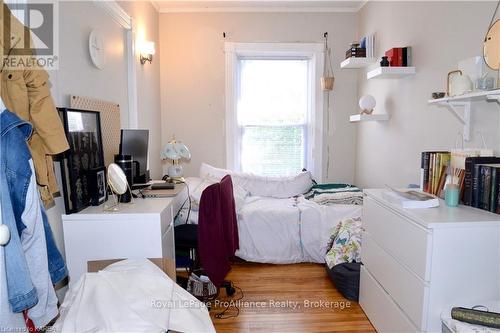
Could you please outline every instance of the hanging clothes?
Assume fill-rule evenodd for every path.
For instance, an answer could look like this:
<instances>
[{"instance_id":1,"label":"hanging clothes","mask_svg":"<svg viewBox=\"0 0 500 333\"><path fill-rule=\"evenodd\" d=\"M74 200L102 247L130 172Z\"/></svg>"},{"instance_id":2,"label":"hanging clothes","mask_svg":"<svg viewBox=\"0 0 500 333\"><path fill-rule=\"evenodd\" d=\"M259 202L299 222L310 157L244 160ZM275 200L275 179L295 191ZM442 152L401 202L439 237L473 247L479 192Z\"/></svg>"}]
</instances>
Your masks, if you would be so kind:
<instances>
[{"instance_id":1,"label":"hanging clothes","mask_svg":"<svg viewBox=\"0 0 500 333\"><path fill-rule=\"evenodd\" d=\"M5 260L5 250L4 246L0 246L0 327L12 329L20 332L26 327L22 313L13 313L7 288L7 280ZM8 193L3 186L0 189L0 216L3 222L8 226L9 221L13 222L14 220L13 212ZM1 170L0 175L0 185L6 183L5 177L1 176L5 173ZM0 113L2 113L4 109L1 97L0 100ZM18 237L16 232L14 235L14 245ZM21 291L19 295L28 294L31 289L26 293ZM11 249L15 250L20 248L15 246ZM2 191L4 188L5 192Z\"/></svg>"},{"instance_id":2,"label":"hanging clothes","mask_svg":"<svg viewBox=\"0 0 500 333\"><path fill-rule=\"evenodd\" d=\"M43 202L48 207L53 204L53 194L58 192L58 189L54 172L52 156L67 151L69 147L62 124L50 93L48 73L42 68L22 68L13 70L6 68L2 65L0 72L0 93L7 108L24 120L29 121L34 127L33 134L29 141L29 145L35 167L37 181ZM15 53L15 48L17 44L22 42L26 33L30 33L28 29L12 15L7 5L2 5L3 15L0 15L0 28L3 24L4 16L9 15L12 39L10 43L10 49L8 54ZM0 35L0 46L3 50L3 39Z\"/></svg>"},{"instance_id":3,"label":"hanging clothes","mask_svg":"<svg viewBox=\"0 0 500 333\"><path fill-rule=\"evenodd\" d=\"M1 164L0 177L4 179L0 183L2 194L2 206L10 200L12 216L7 216L10 210L2 209L2 214L7 217L4 221L11 231L11 240L5 247L5 262L7 278L7 290L13 313L28 310L28 314L37 328L47 325L58 313L56 296L49 273L45 232L44 213L37 187L33 163L29 149L26 142L31 133L31 125L7 110L0 114L1 136Z\"/></svg>"}]
</instances>

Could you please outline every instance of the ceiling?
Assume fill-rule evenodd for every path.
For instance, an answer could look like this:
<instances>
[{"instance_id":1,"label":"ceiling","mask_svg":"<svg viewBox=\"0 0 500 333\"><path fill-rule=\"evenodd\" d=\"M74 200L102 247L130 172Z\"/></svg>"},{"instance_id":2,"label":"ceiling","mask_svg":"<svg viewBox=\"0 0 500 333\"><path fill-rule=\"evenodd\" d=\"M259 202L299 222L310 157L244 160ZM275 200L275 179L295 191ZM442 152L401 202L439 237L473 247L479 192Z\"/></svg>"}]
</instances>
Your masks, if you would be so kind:
<instances>
[{"instance_id":1,"label":"ceiling","mask_svg":"<svg viewBox=\"0 0 500 333\"><path fill-rule=\"evenodd\" d=\"M258 0L157 0L152 2L159 11L164 13L175 12L357 12L368 0L349 1L347 0L270 0L266 1Z\"/></svg>"}]
</instances>

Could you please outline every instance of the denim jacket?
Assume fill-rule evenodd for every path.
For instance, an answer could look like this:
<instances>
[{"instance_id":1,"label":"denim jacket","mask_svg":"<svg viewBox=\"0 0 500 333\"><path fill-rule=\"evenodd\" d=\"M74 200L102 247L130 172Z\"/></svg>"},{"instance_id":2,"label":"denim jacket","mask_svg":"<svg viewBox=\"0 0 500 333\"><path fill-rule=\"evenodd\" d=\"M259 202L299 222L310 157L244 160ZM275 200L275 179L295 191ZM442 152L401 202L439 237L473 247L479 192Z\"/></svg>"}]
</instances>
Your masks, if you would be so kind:
<instances>
[{"instance_id":1,"label":"denim jacket","mask_svg":"<svg viewBox=\"0 0 500 333\"><path fill-rule=\"evenodd\" d=\"M0 183L2 214L2 221L10 230L11 238L4 248L5 252L5 264L8 298L13 312L20 312L37 304L38 299L36 290L31 280L29 270L22 247L20 234L16 231L20 225L15 216L15 209L11 199L9 185L14 178L18 191L25 194L28 190L31 174L30 165L26 162L31 158L25 142L31 134L32 128L29 123L21 120L16 116L8 111L3 111L0 115L0 127L1 131L0 146L1 161L0 166Z\"/></svg>"},{"instance_id":2,"label":"denim jacket","mask_svg":"<svg viewBox=\"0 0 500 333\"><path fill-rule=\"evenodd\" d=\"M57 299L51 280L62 278L66 273L65 265L53 239L52 233L38 192L33 162L30 151L26 142L31 133L31 125L19 118L14 114L6 110L0 114L1 136L1 163L3 180L0 186L3 193L9 192L7 196L2 194L2 201L6 196L10 199L12 217L9 218L9 229L14 236L7 245L15 248L17 252L9 253L5 252L5 261L7 280L7 293L13 311L18 312L28 309L28 315L33 321L37 328L47 325L58 313L57 304ZM22 294L34 287L34 293ZM19 270L19 263L29 270ZM15 279L11 279L11 275L15 275ZM19 239L21 248L19 252Z\"/></svg>"}]
</instances>

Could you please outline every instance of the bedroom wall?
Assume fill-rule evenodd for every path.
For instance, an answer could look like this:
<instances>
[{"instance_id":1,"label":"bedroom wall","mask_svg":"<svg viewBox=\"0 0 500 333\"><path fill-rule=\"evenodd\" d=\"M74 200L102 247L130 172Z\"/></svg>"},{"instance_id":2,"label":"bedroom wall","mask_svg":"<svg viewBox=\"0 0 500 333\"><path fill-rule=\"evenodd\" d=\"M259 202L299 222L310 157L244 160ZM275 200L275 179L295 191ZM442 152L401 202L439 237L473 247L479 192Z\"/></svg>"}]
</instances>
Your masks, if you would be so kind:
<instances>
[{"instance_id":1,"label":"bedroom wall","mask_svg":"<svg viewBox=\"0 0 500 333\"><path fill-rule=\"evenodd\" d=\"M364 187L378 187L388 184L394 186L405 186L411 183L419 184L420 170L420 152L426 150L448 150L454 147L457 133L463 128L448 110L441 107L427 105L427 101L433 91L446 91L446 74L457 67L457 61L482 54L482 42L496 2L387 2L371 1L365 5L359 13L359 35L376 33L376 52L380 57L388 48L400 46L412 46L414 63L417 71L416 75L408 78L389 80L366 80L365 71L358 70L359 95L372 94L377 100L377 112L387 111L391 116L390 122L369 122L360 124L357 132L356 167L355 183ZM497 150L500 148L499 125L499 105L495 103L478 102L473 106L472 117L473 138L468 147L481 145L480 137L474 132L481 131L484 135L488 146Z\"/></svg>"},{"instance_id":2,"label":"bedroom wall","mask_svg":"<svg viewBox=\"0 0 500 333\"><path fill-rule=\"evenodd\" d=\"M225 68L223 31L227 33L226 41L241 42L321 42L325 31L329 31L330 43L333 47L333 63L336 80L335 92L331 96L330 121L331 133L326 135L325 140L334 143L330 157L329 180L352 182L354 176L355 138L356 127L348 123L348 116L356 111L356 78L351 71L339 71L339 65L349 44L354 38L357 25L357 13L169 13L160 15L161 61L162 105L162 137L164 145L174 135L190 148L193 156L191 162L184 164L185 175L197 175L200 163L205 162L221 167L225 167L225 104L224 100ZM326 161L323 172L326 176ZM325 162L328 156L324 155Z\"/></svg>"},{"instance_id":3,"label":"bedroom wall","mask_svg":"<svg viewBox=\"0 0 500 333\"><path fill-rule=\"evenodd\" d=\"M50 81L53 98L58 106L69 106L69 94L75 94L117 102L121 105L121 119L123 127L127 127L128 114L127 67L125 55L125 37L124 30L100 7L90 1L60 2L59 13L60 70L50 72ZM141 67L137 54L137 76L139 123L139 128L150 128L150 156L159 156L161 136L159 120L160 116L159 73L159 57L152 64ZM154 41L158 46L158 13L148 0L132 3L122 4L126 12L133 17L137 29L145 39ZM107 62L104 70L99 70L92 65L88 50L88 37L92 28L99 28L105 37ZM64 203L61 196L55 199L56 205L47 211L58 247L64 253L62 225L61 216L64 212ZM157 177L161 175L160 158L151 158L150 165L153 176ZM60 181L60 174L58 163L56 163L56 174Z\"/></svg>"},{"instance_id":4,"label":"bedroom wall","mask_svg":"<svg viewBox=\"0 0 500 333\"><path fill-rule=\"evenodd\" d=\"M156 53L153 57L152 64L148 63L141 65L139 61L139 53L136 54L136 69L138 112L138 128L143 129L149 129L149 167L152 179L161 179L163 174L160 157L162 136L161 131L160 80L160 60L159 13L150 1L120 1L120 6L132 17L134 26L136 27L136 41L152 41L155 43Z\"/></svg>"}]
</instances>

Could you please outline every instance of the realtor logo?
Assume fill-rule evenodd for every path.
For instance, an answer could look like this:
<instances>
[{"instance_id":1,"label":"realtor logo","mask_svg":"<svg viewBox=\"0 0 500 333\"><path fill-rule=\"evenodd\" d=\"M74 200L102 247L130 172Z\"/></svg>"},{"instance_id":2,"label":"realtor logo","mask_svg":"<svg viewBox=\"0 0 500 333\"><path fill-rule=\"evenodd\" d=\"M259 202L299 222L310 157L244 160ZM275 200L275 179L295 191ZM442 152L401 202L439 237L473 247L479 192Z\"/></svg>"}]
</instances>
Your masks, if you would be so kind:
<instances>
[{"instance_id":1,"label":"realtor logo","mask_svg":"<svg viewBox=\"0 0 500 333\"><path fill-rule=\"evenodd\" d=\"M20 69L27 68L34 69L41 68L53 70L58 68L58 23L57 17L58 11L57 2L48 0L42 1L34 0L30 0L26 3L7 3L8 8L4 6L2 15L3 17L3 67L9 69Z\"/></svg>"}]
</instances>

